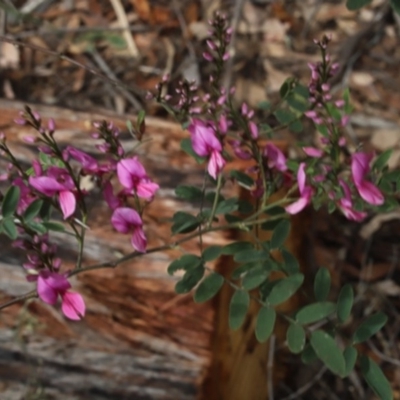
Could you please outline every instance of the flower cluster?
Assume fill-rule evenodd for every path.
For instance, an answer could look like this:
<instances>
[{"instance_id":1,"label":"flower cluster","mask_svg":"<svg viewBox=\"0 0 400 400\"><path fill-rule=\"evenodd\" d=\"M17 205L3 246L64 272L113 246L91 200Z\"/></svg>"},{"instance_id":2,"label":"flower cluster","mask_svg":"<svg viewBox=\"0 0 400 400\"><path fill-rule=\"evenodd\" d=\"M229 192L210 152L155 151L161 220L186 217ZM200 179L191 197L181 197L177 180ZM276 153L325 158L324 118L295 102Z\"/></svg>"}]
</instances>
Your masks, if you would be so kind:
<instances>
[{"instance_id":1,"label":"flower cluster","mask_svg":"<svg viewBox=\"0 0 400 400\"><path fill-rule=\"evenodd\" d=\"M88 214L86 204L87 190L81 188L81 178L88 175L97 185L97 190L101 191L112 212L111 223L118 233L131 234L132 247L138 252L146 252L147 241L143 228L142 214L146 204L152 200L159 186L150 179L137 157L126 154L119 140L119 131L113 124L95 123L96 132L91 135L95 139L103 139L102 143L97 145L98 150L107 156L108 160L101 163L92 156L72 146L61 149L55 139L55 123L51 119L44 128L40 115L27 107L15 123L32 126L40 135L35 137L31 136L24 139L30 143L37 143L39 150L39 157L33 161L31 167L26 170L15 158L7 145L5 135L1 136L0 146L1 154L9 160L8 171L0 177L10 182L11 186L9 198L12 214L5 216L3 206L3 224L6 224L9 236L15 240L14 246L27 250L27 261L24 265L27 272L27 280L36 282L38 297L48 304L55 304L59 295L61 299L61 307L65 316L71 319L79 319L85 314L85 305L81 295L70 290L71 286L68 280L71 271L61 272L61 260L56 257L56 247L49 242L51 209L59 210L65 222L70 225L78 240L83 242ZM113 174L118 178L119 191L115 196L112 182ZM80 261L77 269L81 268Z\"/></svg>"}]
</instances>

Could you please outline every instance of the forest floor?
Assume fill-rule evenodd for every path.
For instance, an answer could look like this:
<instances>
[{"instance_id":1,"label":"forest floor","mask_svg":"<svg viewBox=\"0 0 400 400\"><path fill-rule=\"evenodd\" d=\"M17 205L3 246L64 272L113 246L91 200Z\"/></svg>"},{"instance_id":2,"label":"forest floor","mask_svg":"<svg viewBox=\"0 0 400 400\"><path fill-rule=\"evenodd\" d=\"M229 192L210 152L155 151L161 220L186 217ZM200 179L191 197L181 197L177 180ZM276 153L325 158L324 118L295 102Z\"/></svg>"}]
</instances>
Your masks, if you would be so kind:
<instances>
[{"instance_id":1,"label":"forest floor","mask_svg":"<svg viewBox=\"0 0 400 400\"><path fill-rule=\"evenodd\" d=\"M354 110L346 130L349 148L353 150L361 146L366 150L378 153L393 148L389 164L391 169L400 168L400 19L384 0L378 0L357 12L348 11L343 0L197 0L117 0L107 1L95 0L29 1L18 0L0 5L0 34L8 37L7 41L0 39L0 96L6 99L97 113L108 112L123 115L134 115L143 108L149 116L170 120L170 116L154 102L145 100L147 92L153 90L164 75L170 74L169 90L173 92L181 78L197 81L200 87L208 82L209 67L202 55L206 48L207 22L216 10L223 10L230 18L235 31L231 60L224 72L224 81L236 87L236 100L238 105L244 102L256 110L263 101L278 102L280 85L289 77L294 76L306 85L311 77L307 63L319 60L318 48L312 40L326 34L333 36L328 50L341 69L332 83L335 94L349 86ZM371 215L363 224L350 223L337 214L330 215L322 210L315 214L310 230L310 250L315 266L324 266L331 271L334 297L343 283L352 282L356 290L357 299L354 316L349 328L376 311L384 311L389 317L389 322L381 333L366 343L363 350L378 361L392 383L396 399L400 399L400 209L380 216ZM375 399L356 373L344 382L325 371L313 380L317 370L299 365L299 377L278 387L279 399ZM301 140L313 144L317 134L310 128L300 133L285 131L276 136L292 143Z\"/></svg>"}]
</instances>

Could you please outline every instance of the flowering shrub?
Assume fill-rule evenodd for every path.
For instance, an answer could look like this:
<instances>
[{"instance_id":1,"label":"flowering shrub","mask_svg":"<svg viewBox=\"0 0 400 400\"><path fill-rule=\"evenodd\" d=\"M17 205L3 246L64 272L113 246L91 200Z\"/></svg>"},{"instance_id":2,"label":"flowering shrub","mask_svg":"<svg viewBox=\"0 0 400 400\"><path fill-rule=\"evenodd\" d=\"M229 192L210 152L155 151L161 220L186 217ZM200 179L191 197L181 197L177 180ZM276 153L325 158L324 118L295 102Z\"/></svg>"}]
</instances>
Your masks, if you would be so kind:
<instances>
[{"instance_id":1,"label":"flowering shrub","mask_svg":"<svg viewBox=\"0 0 400 400\"><path fill-rule=\"evenodd\" d=\"M278 313L275 307L289 299L301 288L305 278L296 259L284 246L290 230L290 214L297 214L311 204L316 208L326 205L331 213L337 209L349 220L362 221L371 210L385 211L397 206L394 188L399 175L387 172L388 152L376 157L359 149L350 155L343 130L349 119L351 108L348 91L335 100L330 91L329 79L339 70L327 52L329 37L315 42L321 52L321 62L310 65L311 79L308 88L290 78L280 88L281 106L274 110L267 108L277 121L274 127L259 123L248 105L235 106L233 89L222 88L221 79L224 64L229 57L228 48L232 33L224 16L217 14L211 25L211 32L204 58L215 67L208 92L201 96L195 83L183 81L177 91L178 99L174 103L170 95L162 95L169 78L163 79L153 96L187 128L188 137L182 141L182 149L206 167L205 177L209 183L201 188L186 185L176 187L176 196L189 201L202 200L199 213L194 215L180 211L172 216L171 235L187 234L176 243L199 238L200 254L184 254L168 266L168 274L182 269L185 273L176 286L177 293L186 293L194 289L194 299L198 302L207 301L218 293L224 283L236 289L230 304L229 324L232 329L238 329L243 322L251 299L261 304L255 329L258 341L266 341L273 331L277 315L288 322L287 342L289 350L307 359L317 357L334 373L342 377L348 376L354 368L358 357L361 370L367 382L382 399L391 399L390 386L376 362L358 352L355 345L368 339L380 330L387 320L383 313L374 314L361 324L350 338L343 336L346 346L343 351L334 338L341 335L340 327L350 317L353 300L353 289L348 284L343 287L336 303L327 300L330 288L330 273L321 267L315 278L314 301L298 310L294 317ZM85 316L85 303L81 295L71 290L70 277L78 273L111 265L83 266L82 257L88 220L87 190L80 185L83 176L91 177L112 212L111 223L117 232L129 235L134 252L127 257L134 258L145 252L167 249L170 245L156 249L148 249L142 218L147 205L157 194L159 186L147 173L138 156L126 153L119 139L119 130L109 122L96 123L92 138L102 140L96 147L105 155L106 161L100 163L88 154L72 146L60 148L57 142L56 123L52 120L45 122L27 106L15 123L30 126L39 134L25 139L38 145L39 155L29 169L24 169L12 154L3 135L0 144L1 153L9 162L8 171L0 177L11 185L2 198L0 230L14 241L12 245L26 251L25 267L27 279L37 285L31 296L54 306L60 296L62 313L69 319L78 320ZM320 134L317 146L302 146L304 157L300 161L288 160L280 149L268 140L278 128L286 127L296 132L303 129L301 119L304 115ZM51 243L51 231L62 231L76 236L79 252L74 270L64 270L55 245ZM245 230L254 237L252 242L234 242L226 246L203 247L202 237L212 230ZM218 259L220 255L232 255L238 266L232 277L223 276L207 267L208 262ZM233 182L250 193L257 207L239 198L225 198L222 191L227 182ZM145 133L144 114L140 114L131 134L139 146ZM248 167L245 171L232 169L227 173L227 166L235 160L246 162ZM271 240L261 241L257 233L259 229L271 232ZM286 194L278 201L271 201L271 195L283 188ZM269 279L272 271L278 271L285 276L277 280ZM65 224L53 221L54 212L61 214ZM319 329L310 327L318 321ZM212 200L208 207L204 198Z\"/></svg>"}]
</instances>

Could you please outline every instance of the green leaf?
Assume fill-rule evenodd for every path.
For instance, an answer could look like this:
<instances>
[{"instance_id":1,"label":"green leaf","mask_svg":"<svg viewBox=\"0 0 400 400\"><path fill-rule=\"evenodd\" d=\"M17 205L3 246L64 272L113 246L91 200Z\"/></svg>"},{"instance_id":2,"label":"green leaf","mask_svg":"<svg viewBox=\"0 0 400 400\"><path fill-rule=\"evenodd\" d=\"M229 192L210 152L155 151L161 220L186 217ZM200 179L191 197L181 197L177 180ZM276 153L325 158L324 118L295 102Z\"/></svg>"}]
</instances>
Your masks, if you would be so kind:
<instances>
[{"instance_id":1,"label":"green leaf","mask_svg":"<svg viewBox=\"0 0 400 400\"><path fill-rule=\"evenodd\" d=\"M182 139L180 145L181 149L196 160L196 162L200 164L206 161L206 158L198 156L194 151L192 146L191 139L189 138L184 138L186 139Z\"/></svg>"},{"instance_id":2,"label":"green leaf","mask_svg":"<svg viewBox=\"0 0 400 400\"><path fill-rule=\"evenodd\" d=\"M370 358L364 355L360 356L361 371L363 376L366 381L378 397L382 400L393 400L393 392L390 384L386 377L379 366Z\"/></svg>"},{"instance_id":3,"label":"green leaf","mask_svg":"<svg viewBox=\"0 0 400 400\"><path fill-rule=\"evenodd\" d=\"M269 304L275 305L279 304L285 301L291 297L301 286L304 280L304 275L300 273L297 273L279 281L272 289L268 297Z\"/></svg>"},{"instance_id":4,"label":"green leaf","mask_svg":"<svg viewBox=\"0 0 400 400\"><path fill-rule=\"evenodd\" d=\"M3 217L6 218L12 215L13 215L17 208L18 203L20 196L20 188L17 186L12 185L14 186L10 186L5 195L2 204L1 209Z\"/></svg>"},{"instance_id":5,"label":"green leaf","mask_svg":"<svg viewBox=\"0 0 400 400\"><path fill-rule=\"evenodd\" d=\"M175 284L175 289L176 293L181 294L187 293L193 289L202 278L204 274L205 269L204 269L203 265L201 265L197 267L196 268L187 270L182 279Z\"/></svg>"},{"instance_id":6,"label":"green leaf","mask_svg":"<svg viewBox=\"0 0 400 400\"><path fill-rule=\"evenodd\" d=\"M329 294L331 283L331 279L329 271L325 268L319 268L315 277L314 284L314 291L315 297L317 301L325 301L327 298Z\"/></svg>"},{"instance_id":7,"label":"green leaf","mask_svg":"<svg viewBox=\"0 0 400 400\"><path fill-rule=\"evenodd\" d=\"M200 223L196 217L188 213L182 212L178 212L174 214L173 219L173 224L171 228L172 233L174 234L183 233L187 233L192 231L196 229L200 224Z\"/></svg>"},{"instance_id":8,"label":"green leaf","mask_svg":"<svg viewBox=\"0 0 400 400\"><path fill-rule=\"evenodd\" d=\"M242 284L243 288L247 290L251 290L259 286L267 279L269 275L269 270L262 264L260 264L256 266L256 267L249 270L242 280Z\"/></svg>"},{"instance_id":9,"label":"green leaf","mask_svg":"<svg viewBox=\"0 0 400 400\"><path fill-rule=\"evenodd\" d=\"M39 213L39 217L43 220L47 221L49 220L51 216L52 206L50 202L51 201L48 201L44 200L43 205Z\"/></svg>"},{"instance_id":10,"label":"green leaf","mask_svg":"<svg viewBox=\"0 0 400 400\"><path fill-rule=\"evenodd\" d=\"M4 232L10 239L15 240L17 239L18 235L17 227L16 226L14 222L14 218L12 216L8 218L5 218L2 222L3 230Z\"/></svg>"},{"instance_id":11,"label":"green leaf","mask_svg":"<svg viewBox=\"0 0 400 400\"><path fill-rule=\"evenodd\" d=\"M287 331L287 333L286 337L289 349L292 353L296 354L300 353L303 349L305 345L306 335L305 336L305 331L302 326L299 325L294 323L291 323Z\"/></svg>"},{"instance_id":12,"label":"green leaf","mask_svg":"<svg viewBox=\"0 0 400 400\"><path fill-rule=\"evenodd\" d=\"M169 275L173 275L176 271L181 270L185 270L185 271L196 268L203 264L203 262L201 258L195 255L191 254L186 254L179 258L180 259L175 260L169 265L167 270Z\"/></svg>"},{"instance_id":13,"label":"green leaf","mask_svg":"<svg viewBox=\"0 0 400 400\"><path fill-rule=\"evenodd\" d=\"M250 299L248 292L240 290L237 290L233 295L230 303L229 312L229 325L230 329L235 330L239 328L243 323L249 307Z\"/></svg>"},{"instance_id":14,"label":"green leaf","mask_svg":"<svg viewBox=\"0 0 400 400\"><path fill-rule=\"evenodd\" d=\"M175 193L177 197L187 200L192 201L200 201L202 197L202 191L198 188L193 186L185 185L180 185L175 189Z\"/></svg>"},{"instance_id":15,"label":"green leaf","mask_svg":"<svg viewBox=\"0 0 400 400\"><path fill-rule=\"evenodd\" d=\"M216 215L230 213L234 211L237 211L238 207L238 199L236 198L229 198L229 199L219 202L216 208L215 213Z\"/></svg>"},{"instance_id":16,"label":"green leaf","mask_svg":"<svg viewBox=\"0 0 400 400\"><path fill-rule=\"evenodd\" d=\"M346 369L346 365L344 357L341 351L337 345L334 339L327 333L321 330L316 330L311 334L310 343L318 357L326 366L330 370L334 373L340 376L344 376Z\"/></svg>"},{"instance_id":17,"label":"green leaf","mask_svg":"<svg viewBox=\"0 0 400 400\"><path fill-rule=\"evenodd\" d=\"M227 245L223 247L222 252L222 254L227 255L233 255L237 253L246 250L250 250L255 248L251 242L241 241L237 241L239 242L234 242Z\"/></svg>"},{"instance_id":18,"label":"green leaf","mask_svg":"<svg viewBox=\"0 0 400 400\"><path fill-rule=\"evenodd\" d=\"M346 5L346 6L350 11L354 11L359 9L369 4L372 0L347 0Z\"/></svg>"},{"instance_id":19,"label":"green leaf","mask_svg":"<svg viewBox=\"0 0 400 400\"><path fill-rule=\"evenodd\" d=\"M254 184L254 180L248 175L240 171L234 170L233 169L230 173L230 176L235 179L243 186L249 188L253 186Z\"/></svg>"},{"instance_id":20,"label":"green leaf","mask_svg":"<svg viewBox=\"0 0 400 400\"><path fill-rule=\"evenodd\" d=\"M292 92L287 96L286 101L289 106L294 110L298 112L303 113L309 109L310 105L310 104L307 99L300 95L296 93Z\"/></svg>"},{"instance_id":21,"label":"green leaf","mask_svg":"<svg viewBox=\"0 0 400 400\"><path fill-rule=\"evenodd\" d=\"M31 221L27 224L29 228L36 232L40 234L44 234L47 233L48 229L46 227L43 223L35 222L36 221Z\"/></svg>"},{"instance_id":22,"label":"green leaf","mask_svg":"<svg viewBox=\"0 0 400 400\"><path fill-rule=\"evenodd\" d=\"M219 274L214 272L209 275L200 283L195 292L194 297L194 301L198 303L206 302L216 295L223 285L225 279Z\"/></svg>"},{"instance_id":23,"label":"green leaf","mask_svg":"<svg viewBox=\"0 0 400 400\"><path fill-rule=\"evenodd\" d=\"M376 334L386 323L388 318L383 312L378 312L368 317L365 321L364 320L361 324L357 329L353 336L353 342L354 344L363 342L367 340L372 336Z\"/></svg>"},{"instance_id":24,"label":"green leaf","mask_svg":"<svg viewBox=\"0 0 400 400\"><path fill-rule=\"evenodd\" d=\"M290 93L292 86L293 82L293 78L287 78L281 86L279 91L281 99L283 99Z\"/></svg>"},{"instance_id":25,"label":"green leaf","mask_svg":"<svg viewBox=\"0 0 400 400\"><path fill-rule=\"evenodd\" d=\"M270 243L272 249L280 248L283 245L289 234L291 225L289 220L285 219L284 218L277 226L273 232Z\"/></svg>"},{"instance_id":26,"label":"green leaf","mask_svg":"<svg viewBox=\"0 0 400 400\"><path fill-rule=\"evenodd\" d=\"M321 320L327 317L331 314L336 310L336 304L332 302L318 302L306 306L299 310L296 315L296 321L302 324L307 324L316 322Z\"/></svg>"},{"instance_id":27,"label":"green leaf","mask_svg":"<svg viewBox=\"0 0 400 400\"><path fill-rule=\"evenodd\" d=\"M393 9L396 13L400 15L400 0L390 0L390 3Z\"/></svg>"},{"instance_id":28,"label":"green leaf","mask_svg":"<svg viewBox=\"0 0 400 400\"><path fill-rule=\"evenodd\" d=\"M23 215L23 218L25 222L28 222L35 218L39 213L42 208L43 204L43 200L38 199L33 202L28 206Z\"/></svg>"},{"instance_id":29,"label":"green leaf","mask_svg":"<svg viewBox=\"0 0 400 400\"><path fill-rule=\"evenodd\" d=\"M345 361L346 365L345 372L344 376L348 376L352 371L354 369L357 358L357 351L354 347L350 346L349 346L344 350L343 354Z\"/></svg>"},{"instance_id":30,"label":"green leaf","mask_svg":"<svg viewBox=\"0 0 400 400\"><path fill-rule=\"evenodd\" d=\"M222 251L222 247L220 246L211 246L207 248L206 248L203 253L202 256L203 260L207 262L210 261L217 259L220 255Z\"/></svg>"},{"instance_id":31,"label":"green leaf","mask_svg":"<svg viewBox=\"0 0 400 400\"><path fill-rule=\"evenodd\" d=\"M248 262L250 263L245 263L236 268L233 272L231 276L232 279L235 280L241 278L242 275L248 271L259 266L262 263L258 262Z\"/></svg>"},{"instance_id":32,"label":"green leaf","mask_svg":"<svg viewBox=\"0 0 400 400\"><path fill-rule=\"evenodd\" d=\"M350 315L354 300L354 295L352 287L350 284L345 284L342 288L339 294L337 305L337 315L340 322L345 322Z\"/></svg>"},{"instance_id":33,"label":"green leaf","mask_svg":"<svg viewBox=\"0 0 400 400\"><path fill-rule=\"evenodd\" d=\"M273 331L276 319L276 312L274 308L262 307L259 311L256 322L255 334L258 341L261 343L265 342L271 335Z\"/></svg>"},{"instance_id":34,"label":"green leaf","mask_svg":"<svg viewBox=\"0 0 400 400\"><path fill-rule=\"evenodd\" d=\"M302 353L301 358L303 363L307 365L311 364L313 362L318 359L317 355L314 350L310 344L306 345Z\"/></svg>"},{"instance_id":35,"label":"green leaf","mask_svg":"<svg viewBox=\"0 0 400 400\"><path fill-rule=\"evenodd\" d=\"M374 162L372 168L378 170L378 171L382 171L383 169L387 164L393 152L393 149L388 149L379 155Z\"/></svg>"},{"instance_id":36,"label":"green leaf","mask_svg":"<svg viewBox=\"0 0 400 400\"><path fill-rule=\"evenodd\" d=\"M293 123L297 118L295 114L292 112L288 110L282 109L278 109L274 114L277 119L280 122L278 123L284 124L284 125Z\"/></svg>"},{"instance_id":37,"label":"green leaf","mask_svg":"<svg viewBox=\"0 0 400 400\"><path fill-rule=\"evenodd\" d=\"M63 232L65 231L65 228L63 224L57 222L51 221L44 221L46 222L42 222L42 224L48 231Z\"/></svg>"},{"instance_id":38,"label":"green leaf","mask_svg":"<svg viewBox=\"0 0 400 400\"><path fill-rule=\"evenodd\" d=\"M262 250L257 250L253 248L252 249L239 252L234 255L234 260L237 262L247 262L264 261L268 259L270 257L268 253Z\"/></svg>"},{"instance_id":39,"label":"green leaf","mask_svg":"<svg viewBox=\"0 0 400 400\"><path fill-rule=\"evenodd\" d=\"M290 275L292 275L298 272L299 272L299 265L298 261L295 256L291 253L284 249L281 253L282 253L283 258L284 262L283 267L286 272Z\"/></svg>"},{"instance_id":40,"label":"green leaf","mask_svg":"<svg viewBox=\"0 0 400 400\"><path fill-rule=\"evenodd\" d=\"M289 130L295 133L298 133L303 131L303 125L301 121L299 120L297 120L288 125Z\"/></svg>"}]
</instances>

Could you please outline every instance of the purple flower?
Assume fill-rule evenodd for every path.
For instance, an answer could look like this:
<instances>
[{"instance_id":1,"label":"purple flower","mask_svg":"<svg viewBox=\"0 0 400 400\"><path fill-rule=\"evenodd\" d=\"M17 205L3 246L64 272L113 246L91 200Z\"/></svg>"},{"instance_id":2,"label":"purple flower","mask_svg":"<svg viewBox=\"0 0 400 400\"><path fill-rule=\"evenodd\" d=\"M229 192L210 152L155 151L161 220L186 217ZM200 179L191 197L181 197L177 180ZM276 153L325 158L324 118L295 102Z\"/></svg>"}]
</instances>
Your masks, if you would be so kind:
<instances>
[{"instance_id":1,"label":"purple flower","mask_svg":"<svg viewBox=\"0 0 400 400\"><path fill-rule=\"evenodd\" d=\"M339 179L339 183L342 188L344 193L344 197L337 202L338 206L348 220L361 221L368 215L364 212L354 210L353 207L350 188L342 179Z\"/></svg>"},{"instance_id":2,"label":"purple flower","mask_svg":"<svg viewBox=\"0 0 400 400\"><path fill-rule=\"evenodd\" d=\"M263 154L267 159L267 164L269 168L276 168L277 170L282 171L282 172L287 170L286 162L286 158L281 150L273 144L269 143L264 149Z\"/></svg>"},{"instance_id":3,"label":"purple flower","mask_svg":"<svg viewBox=\"0 0 400 400\"><path fill-rule=\"evenodd\" d=\"M112 224L117 231L125 234L132 232L131 243L134 249L139 252L145 253L147 244L147 240L143 230L143 223L139 214L133 209L126 207L120 207L115 209L111 219Z\"/></svg>"},{"instance_id":4,"label":"purple flower","mask_svg":"<svg viewBox=\"0 0 400 400\"><path fill-rule=\"evenodd\" d=\"M61 295L62 303L61 305L63 314L68 318L74 320L80 320L85 314L85 304L82 296L78 293L69 290L71 286L66 277L57 273L48 271L41 271L37 279L37 288L38 294L41 300L48 304L54 305L57 301L58 296Z\"/></svg>"},{"instance_id":5,"label":"purple flower","mask_svg":"<svg viewBox=\"0 0 400 400\"><path fill-rule=\"evenodd\" d=\"M147 175L145 170L143 166L137 159L137 157L127 159L123 159L117 163L117 174L120 182L124 187L130 191L134 191L138 196L147 200L151 200L154 196L155 192L159 189L159 185L151 181Z\"/></svg>"},{"instance_id":6,"label":"purple flower","mask_svg":"<svg viewBox=\"0 0 400 400\"><path fill-rule=\"evenodd\" d=\"M296 214L303 210L307 206L311 200L312 195L313 191L312 187L306 185L305 163L301 163L298 170L297 177L299 190L300 194L300 198L295 202L285 208L286 212L290 214Z\"/></svg>"},{"instance_id":7,"label":"purple flower","mask_svg":"<svg viewBox=\"0 0 400 400\"><path fill-rule=\"evenodd\" d=\"M195 153L201 157L209 157L208 172L215 180L217 175L221 172L226 163L225 159L222 156L222 147L221 143L216 136L214 130L198 119L193 119L188 129L191 134L192 147Z\"/></svg>"},{"instance_id":8,"label":"purple flower","mask_svg":"<svg viewBox=\"0 0 400 400\"><path fill-rule=\"evenodd\" d=\"M365 179L366 175L370 172L370 162L374 155L361 152L353 154L352 159L351 167L353 180L357 190L363 200L370 204L375 205L382 205L384 202L384 196L376 186L370 182Z\"/></svg>"}]
</instances>

